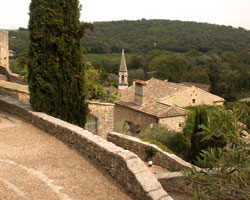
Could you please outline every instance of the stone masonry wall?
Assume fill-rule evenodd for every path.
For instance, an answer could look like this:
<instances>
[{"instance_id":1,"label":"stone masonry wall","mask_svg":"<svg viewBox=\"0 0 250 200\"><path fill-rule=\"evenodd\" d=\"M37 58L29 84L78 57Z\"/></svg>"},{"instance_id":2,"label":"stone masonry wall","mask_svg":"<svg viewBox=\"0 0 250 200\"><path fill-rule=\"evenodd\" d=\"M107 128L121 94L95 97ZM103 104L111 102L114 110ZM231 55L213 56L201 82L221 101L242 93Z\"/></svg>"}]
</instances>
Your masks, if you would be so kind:
<instances>
[{"instance_id":1,"label":"stone masonry wall","mask_svg":"<svg viewBox=\"0 0 250 200\"><path fill-rule=\"evenodd\" d=\"M122 106L118 104L116 104L114 110L114 115L115 123L117 123L121 121L127 121L131 122L135 125L139 125L141 129L141 131L143 131L150 126L150 124L156 123L157 122L157 118L154 117L145 113L141 112Z\"/></svg>"},{"instance_id":2,"label":"stone masonry wall","mask_svg":"<svg viewBox=\"0 0 250 200\"><path fill-rule=\"evenodd\" d=\"M103 138L107 138L108 133L112 131L113 131L114 121L114 104L108 103L93 102L89 102L89 107L92 115L93 115L98 118L98 132L97 130L98 136L100 136Z\"/></svg>"},{"instance_id":3,"label":"stone masonry wall","mask_svg":"<svg viewBox=\"0 0 250 200\"><path fill-rule=\"evenodd\" d=\"M17 99L23 102L29 103L29 95L28 86L18 84L6 81L0 80L0 94L3 95L8 95Z\"/></svg>"},{"instance_id":4,"label":"stone masonry wall","mask_svg":"<svg viewBox=\"0 0 250 200\"><path fill-rule=\"evenodd\" d=\"M172 172L180 171L185 168L191 168L192 166L191 164L185 161L173 154L171 154L162 150L155 145L150 144L142 141L137 138L118 133L114 132L112 132L108 135L107 140L115 144L116 145L133 152L139 156L142 160L146 161L147 158L146 149L153 148L156 152L155 156L152 158L150 158L155 164L160 166Z\"/></svg>"},{"instance_id":5,"label":"stone masonry wall","mask_svg":"<svg viewBox=\"0 0 250 200\"><path fill-rule=\"evenodd\" d=\"M176 117L160 118L159 121L159 123L166 126L169 130L173 130L178 132L182 132L183 131L183 127L185 120L185 116L178 116Z\"/></svg>"},{"instance_id":6,"label":"stone masonry wall","mask_svg":"<svg viewBox=\"0 0 250 200\"><path fill-rule=\"evenodd\" d=\"M145 165L136 154L121 148L79 127L47 115L46 114L32 111L32 110L29 104L18 101L18 100L8 96L4 96L0 95L0 109L6 112L19 116L24 120L34 125L59 139L64 142L84 156L89 158L92 161L96 163L109 173L113 177L126 189L128 193L133 194L135 200L173 200L163 189L161 185L154 176L150 173Z\"/></svg>"},{"instance_id":7,"label":"stone masonry wall","mask_svg":"<svg viewBox=\"0 0 250 200\"><path fill-rule=\"evenodd\" d=\"M12 73L10 69L6 69L6 68L0 65L0 74L2 74L6 76L6 80L11 82L20 84L25 85L26 85L28 84L24 81L18 78L19 75L15 73Z\"/></svg>"},{"instance_id":8,"label":"stone masonry wall","mask_svg":"<svg viewBox=\"0 0 250 200\"><path fill-rule=\"evenodd\" d=\"M0 31L0 66L2 66L6 68L7 70L9 67L9 58L8 41L8 31Z\"/></svg>"},{"instance_id":9,"label":"stone masonry wall","mask_svg":"<svg viewBox=\"0 0 250 200\"><path fill-rule=\"evenodd\" d=\"M91 111L91 115L92 114L98 118L98 135L104 138L106 138L108 133L112 131L113 131L114 121L114 104L107 103L93 102L89 102L89 107ZM16 98L21 101L27 103L29 103L29 95L28 86L26 85L22 85L6 81L0 80L0 94L3 95L8 95L12 97Z\"/></svg>"}]
</instances>

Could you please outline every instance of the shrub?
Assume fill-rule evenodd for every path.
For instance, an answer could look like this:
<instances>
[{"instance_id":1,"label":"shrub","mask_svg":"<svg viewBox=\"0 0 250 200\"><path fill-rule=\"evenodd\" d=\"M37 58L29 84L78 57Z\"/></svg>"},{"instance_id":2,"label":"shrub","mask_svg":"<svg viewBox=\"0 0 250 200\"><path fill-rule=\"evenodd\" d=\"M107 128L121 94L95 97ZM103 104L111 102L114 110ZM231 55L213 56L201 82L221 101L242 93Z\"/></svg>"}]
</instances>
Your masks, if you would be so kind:
<instances>
[{"instance_id":1,"label":"shrub","mask_svg":"<svg viewBox=\"0 0 250 200\"><path fill-rule=\"evenodd\" d=\"M129 131L129 127L127 123L124 122L126 121L121 121L119 122L114 124L114 131L120 133L128 135L132 135L133 134Z\"/></svg>"},{"instance_id":2,"label":"shrub","mask_svg":"<svg viewBox=\"0 0 250 200\"><path fill-rule=\"evenodd\" d=\"M169 153L173 154L173 151L172 151L166 146L159 142L155 140L143 139L140 140L147 142L151 144L153 144L160 148L162 150Z\"/></svg>"},{"instance_id":3,"label":"shrub","mask_svg":"<svg viewBox=\"0 0 250 200\"><path fill-rule=\"evenodd\" d=\"M185 137L183 133L174 133L174 134L169 136L167 139L166 144L168 148L174 152L179 156L185 160L189 159L188 158L189 153L190 149L190 145L189 140Z\"/></svg>"},{"instance_id":4,"label":"shrub","mask_svg":"<svg viewBox=\"0 0 250 200\"><path fill-rule=\"evenodd\" d=\"M146 156L146 160L147 160L154 157L157 151L157 150L152 147L146 147L145 150Z\"/></svg>"},{"instance_id":5,"label":"shrub","mask_svg":"<svg viewBox=\"0 0 250 200\"><path fill-rule=\"evenodd\" d=\"M161 143L166 146L166 142L168 137L174 133L173 131L169 131L167 128L160 124L153 124L152 128L149 128L144 131L146 132L140 133L138 137L140 138L152 140L155 140Z\"/></svg>"}]
</instances>

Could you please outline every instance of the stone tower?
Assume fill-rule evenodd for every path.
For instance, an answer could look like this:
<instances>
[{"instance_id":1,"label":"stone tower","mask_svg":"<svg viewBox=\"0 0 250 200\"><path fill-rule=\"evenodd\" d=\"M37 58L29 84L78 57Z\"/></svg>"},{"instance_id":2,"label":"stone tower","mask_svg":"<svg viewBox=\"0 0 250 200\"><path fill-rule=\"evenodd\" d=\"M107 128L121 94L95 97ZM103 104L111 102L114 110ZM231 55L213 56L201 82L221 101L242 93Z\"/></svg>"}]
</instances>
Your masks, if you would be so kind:
<instances>
[{"instance_id":1,"label":"stone tower","mask_svg":"<svg viewBox=\"0 0 250 200\"><path fill-rule=\"evenodd\" d=\"M119 72L119 82L118 89L120 90L128 88L128 72L126 64L125 56L124 51L124 49L122 49L122 54L120 67Z\"/></svg>"},{"instance_id":2,"label":"stone tower","mask_svg":"<svg viewBox=\"0 0 250 200\"><path fill-rule=\"evenodd\" d=\"M9 57L8 40L8 31L0 31L0 66L2 66L6 68L7 69L9 69Z\"/></svg>"}]
</instances>

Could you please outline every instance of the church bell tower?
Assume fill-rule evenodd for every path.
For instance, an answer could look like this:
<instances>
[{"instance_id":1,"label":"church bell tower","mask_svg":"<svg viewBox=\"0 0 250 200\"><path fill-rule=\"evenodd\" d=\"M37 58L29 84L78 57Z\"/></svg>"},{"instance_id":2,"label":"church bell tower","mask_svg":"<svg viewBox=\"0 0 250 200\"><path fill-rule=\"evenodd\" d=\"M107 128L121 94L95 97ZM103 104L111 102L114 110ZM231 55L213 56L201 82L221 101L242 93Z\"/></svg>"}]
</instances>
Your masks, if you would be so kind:
<instances>
[{"instance_id":1,"label":"church bell tower","mask_svg":"<svg viewBox=\"0 0 250 200\"><path fill-rule=\"evenodd\" d=\"M126 64L124 49L122 49L122 54L120 67L119 72L119 82L118 89L120 90L128 88L128 72Z\"/></svg>"}]
</instances>

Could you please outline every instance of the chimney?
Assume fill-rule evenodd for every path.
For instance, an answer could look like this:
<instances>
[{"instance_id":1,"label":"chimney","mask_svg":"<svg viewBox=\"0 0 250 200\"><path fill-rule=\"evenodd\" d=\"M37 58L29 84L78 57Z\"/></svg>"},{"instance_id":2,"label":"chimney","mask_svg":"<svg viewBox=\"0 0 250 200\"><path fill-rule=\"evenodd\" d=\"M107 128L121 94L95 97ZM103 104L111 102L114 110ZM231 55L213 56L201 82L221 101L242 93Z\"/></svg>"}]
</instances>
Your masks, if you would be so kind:
<instances>
[{"instance_id":1,"label":"chimney","mask_svg":"<svg viewBox=\"0 0 250 200\"><path fill-rule=\"evenodd\" d=\"M145 89L146 83L143 81L135 81L135 100L134 98L135 104L136 104L140 106L142 106L145 102Z\"/></svg>"}]
</instances>

